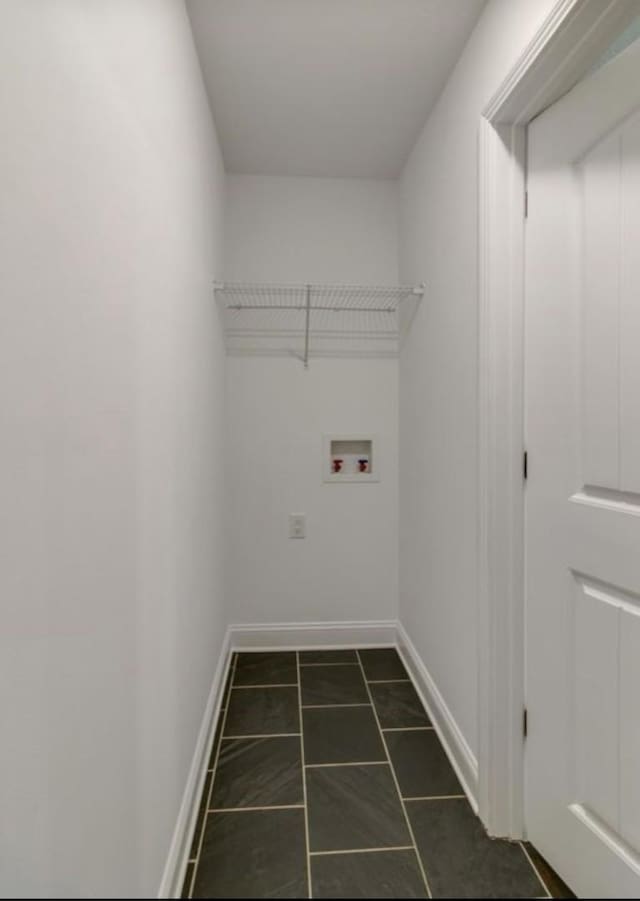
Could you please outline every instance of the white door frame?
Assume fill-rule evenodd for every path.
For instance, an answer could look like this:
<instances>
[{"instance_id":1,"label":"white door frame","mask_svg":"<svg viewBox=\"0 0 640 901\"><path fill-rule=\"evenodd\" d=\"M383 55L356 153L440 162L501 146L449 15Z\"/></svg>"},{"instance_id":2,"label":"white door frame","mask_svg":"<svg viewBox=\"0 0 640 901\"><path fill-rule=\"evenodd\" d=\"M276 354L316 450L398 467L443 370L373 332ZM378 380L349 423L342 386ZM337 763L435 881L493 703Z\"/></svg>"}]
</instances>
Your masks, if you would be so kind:
<instances>
[{"instance_id":1,"label":"white door frame","mask_svg":"<svg viewBox=\"0 0 640 901\"><path fill-rule=\"evenodd\" d=\"M478 372L479 434L478 562L479 584L478 637L479 681L478 810L490 834L518 838L524 837L524 748L522 724L525 702L524 679L524 379L523 315L524 311L524 233L527 123L577 82L640 9L640 0L558 0L541 28L485 107L480 122L479 153L479 324Z\"/></svg>"}]
</instances>

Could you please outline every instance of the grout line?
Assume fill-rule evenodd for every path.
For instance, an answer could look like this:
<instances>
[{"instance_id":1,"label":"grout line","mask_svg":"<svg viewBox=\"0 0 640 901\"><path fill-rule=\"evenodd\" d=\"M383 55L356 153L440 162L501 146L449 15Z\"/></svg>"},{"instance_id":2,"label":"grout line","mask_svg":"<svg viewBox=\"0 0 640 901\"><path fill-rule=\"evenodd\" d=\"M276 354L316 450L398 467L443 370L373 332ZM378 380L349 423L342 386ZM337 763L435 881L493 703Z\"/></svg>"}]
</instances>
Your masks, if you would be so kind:
<instances>
[{"instance_id":1,"label":"grout line","mask_svg":"<svg viewBox=\"0 0 640 901\"><path fill-rule=\"evenodd\" d=\"M304 768L328 768L335 767L358 766L375 766L377 765L388 766L388 762L386 759L381 761L358 761L354 762L348 761L332 763L314 764L306 764Z\"/></svg>"},{"instance_id":2,"label":"grout line","mask_svg":"<svg viewBox=\"0 0 640 901\"><path fill-rule=\"evenodd\" d=\"M288 737L298 737L302 734L299 732L293 732L289 733L275 733L259 734L233 735L221 736L221 741L249 739L277 738Z\"/></svg>"},{"instance_id":3,"label":"grout line","mask_svg":"<svg viewBox=\"0 0 640 901\"><path fill-rule=\"evenodd\" d=\"M340 707L367 707L372 705L368 702L364 703L358 703L336 704L323 704L301 705L302 709L322 709Z\"/></svg>"},{"instance_id":4,"label":"grout line","mask_svg":"<svg viewBox=\"0 0 640 901\"><path fill-rule=\"evenodd\" d=\"M381 732L392 732L415 731L434 731L434 726L417 726L415 727L393 727L381 728Z\"/></svg>"},{"instance_id":5,"label":"grout line","mask_svg":"<svg viewBox=\"0 0 640 901\"><path fill-rule=\"evenodd\" d=\"M220 750L222 742L222 737L225 728L229 704L224 711L221 727L221 732L215 753L215 757L206 804L196 856L188 897L192 898L194 888L198 869L202 845L206 827L215 778L215 774L220 754ZM233 658L229 670L226 675L232 686L238 659L237 653ZM226 691L227 680L225 678L224 691Z\"/></svg>"},{"instance_id":6,"label":"grout line","mask_svg":"<svg viewBox=\"0 0 640 901\"><path fill-rule=\"evenodd\" d=\"M386 679L371 680L367 680L365 674L365 681L368 684L377 684L400 683L405 683L412 681L408 678Z\"/></svg>"},{"instance_id":7,"label":"grout line","mask_svg":"<svg viewBox=\"0 0 640 901\"><path fill-rule=\"evenodd\" d=\"M400 851L411 850L415 850L414 846L410 845L406 845L404 846L393 846L378 848L359 848L343 850L322 851L310 852L310 856L325 856L351 854L364 853L374 853Z\"/></svg>"},{"instance_id":8,"label":"grout line","mask_svg":"<svg viewBox=\"0 0 640 901\"><path fill-rule=\"evenodd\" d=\"M207 812L210 813L237 813L251 811L265 811L276 810L299 809L303 809L305 804L291 804L289 805L254 806L230 808L209 808Z\"/></svg>"},{"instance_id":9,"label":"grout line","mask_svg":"<svg viewBox=\"0 0 640 901\"><path fill-rule=\"evenodd\" d=\"M518 842L518 843L522 849L528 861L535 873L542 886L546 892L545 898L551 898L553 897L541 874L536 866L533 861L527 849L522 841Z\"/></svg>"},{"instance_id":10,"label":"grout line","mask_svg":"<svg viewBox=\"0 0 640 901\"><path fill-rule=\"evenodd\" d=\"M399 784L387 745L384 734L381 728L377 712L373 700L369 684L366 680L366 676L359 651L356 652L364 680L383 745L393 779L404 815L408 832L410 836L412 844L424 882L428 897L432 899L432 895L422 860L418 851L417 845L411 824L402 795Z\"/></svg>"},{"instance_id":11,"label":"grout line","mask_svg":"<svg viewBox=\"0 0 640 901\"><path fill-rule=\"evenodd\" d=\"M412 796L403 798L404 802L427 801L451 800L456 799L466 799L466 795L462 794L453 794L451 795L427 796Z\"/></svg>"},{"instance_id":12,"label":"grout line","mask_svg":"<svg viewBox=\"0 0 640 901\"><path fill-rule=\"evenodd\" d=\"M358 666L358 662L348 661L342 662L320 663L301 663L300 666L302 668L309 667L348 666Z\"/></svg>"},{"instance_id":13,"label":"grout line","mask_svg":"<svg viewBox=\"0 0 640 901\"><path fill-rule=\"evenodd\" d=\"M313 899L311 868L308 808L306 778L305 753L303 728L302 695L299 652L296 650L296 661L298 685L298 697L300 724L300 738L302 777L304 812L306 854L307 873L308 895L309 899Z\"/></svg>"},{"instance_id":14,"label":"grout line","mask_svg":"<svg viewBox=\"0 0 640 901\"><path fill-rule=\"evenodd\" d=\"M263 684L237 685L230 686L232 691L238 690L255 689L265 689L289 687L298 687L297 683L267 683Z\"/></svg>"}]
</instances>

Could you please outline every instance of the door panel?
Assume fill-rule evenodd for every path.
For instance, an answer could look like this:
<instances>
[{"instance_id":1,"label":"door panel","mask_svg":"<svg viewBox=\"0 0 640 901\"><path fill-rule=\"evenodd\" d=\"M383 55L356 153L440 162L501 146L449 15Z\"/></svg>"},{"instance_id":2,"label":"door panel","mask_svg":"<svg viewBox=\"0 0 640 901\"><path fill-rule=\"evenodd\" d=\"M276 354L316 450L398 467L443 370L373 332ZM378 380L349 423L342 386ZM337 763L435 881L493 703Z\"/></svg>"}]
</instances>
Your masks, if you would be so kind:
<instances>
[{"instance_id":1,"label":"door panel","mask_svg":"<svg viewBox=\"0 0 640 901\"><path fill-rule=\"evenodd\" d=\"M582 225L584 245L581 262L583 291L583 325L584 333L582 379L583 395L583 412L582 447L584 483L592 486L619 488L619 411L618 318L610 301L619 292L620 246L619 226L620 216L620 185L619 136L608 137L589 154L578 171L582 176L579 183L582 203Z\"/></svg>"},{"instance_id":2,"label":"door panel","mask_svg":"<svg viewBox=\"0 0 640 901\"><path fill-rule=\"evenodd\" d=\"M621 654L620 667L620 766L621 770L620 789L620 830L627 838L632 847L640 849L640 718L638 714L638 689L640 685L640 610L635 603L627 612L620 631Z\"/></svg>"},{"instance_id":3,"label":"door panel","mask_svg":"<svg viewBox=\"0 0 640 901\"><path fill-rule=\"evenodd\" d=\"M640 117L634 118L591 150L577 168L580 182L584 247L581 256L582 268L584 332L583 359L583 480L586 485L640 493L640 428L637 411L640 383L640 356L634 341L640 322L640 308L637 294L640 283L640 254L638 244L640 229Z\"/></svg>"},{"instance_id":4,"label":"door panel","mask_svg":"<svg viewBox=\"0 0 640 901\"><path fill-rule=\"evenodd\" d=\"M637 116L621 133L621 189L620 193L622 230L620 257L620 314L621 318L620 341L620 352L621 466L621 489L640 495L640 420L638 416L638 405L640 401L640 349L637 344L640 331L640 305L638 295L640 283L640 248L638 240L640 233L640 120Z\"/></svg>"},{"instance_id":5,"label":"door panel","mask_svg":"<svg viewBox=\"0 0 640 901\"><path fill-rule=\"evenodd\" d=\"M526 502L526 675L530 730L525 751L527 834L580 896L640 897L640 43L587 79L529 126L529 217L527 227L526 316L526 437L530 463Z\"/></svg>"},{"instance_id":6,"label":"door panel","mask_svg":"<svg viewBox=\"0 0 640 901\"><path fill-rule=\"evenodd\" d=\"M574 606L575 661L573 671L573 704L575 720L575 786L572 794L588 809L595 813L606 823L618 824L618 788L617 743L618 719L617 703L618 685L618 622L617 609L606 592L585 578L575 577Z\"/></svg>"}]
</instances>

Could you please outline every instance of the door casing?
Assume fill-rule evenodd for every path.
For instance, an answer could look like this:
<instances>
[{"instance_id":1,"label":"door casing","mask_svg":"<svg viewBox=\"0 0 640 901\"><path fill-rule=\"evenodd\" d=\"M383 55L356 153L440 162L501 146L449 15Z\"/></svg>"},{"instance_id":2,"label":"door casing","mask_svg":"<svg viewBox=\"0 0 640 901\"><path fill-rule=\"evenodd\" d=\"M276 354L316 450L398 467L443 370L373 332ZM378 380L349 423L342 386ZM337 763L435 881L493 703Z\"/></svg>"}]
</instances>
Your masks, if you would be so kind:
<instances>
[{"instance_id":1,"label":"door casing","mask_svg":"<svg viewBox=\"0 0 640 901\"><path fill-rule=\"evenodd\" d=\"M490 835L518 838L525 836L523 714L525 706L524 677L524 451L524 239L526 179L526 127L531 120L575 84L640 10L640 0L558 0L536 35L486 105L479 122L479 201L478 492L478 708L479 734L478 757L478 812Z\"/></svg>"}]
</instances>

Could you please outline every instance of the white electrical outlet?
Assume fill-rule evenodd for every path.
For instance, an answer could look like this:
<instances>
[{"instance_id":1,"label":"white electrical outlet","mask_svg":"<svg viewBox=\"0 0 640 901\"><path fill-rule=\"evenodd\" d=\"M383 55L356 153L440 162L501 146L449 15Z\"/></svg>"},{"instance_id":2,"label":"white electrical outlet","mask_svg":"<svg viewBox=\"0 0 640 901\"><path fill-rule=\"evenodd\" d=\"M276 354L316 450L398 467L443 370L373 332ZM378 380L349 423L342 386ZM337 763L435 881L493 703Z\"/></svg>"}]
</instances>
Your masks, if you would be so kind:
<instances>
[{"instance_id":1,"label":"white electrical outlet","mask_svg":"<svg viewBox=\"0 0 640 901\"><path fill-rule=\"evenodd\" d=\"M291 513L289 516L289 538L294 539L306 538L306 515L302 513Z\"/></svg>"}]
</instances>

